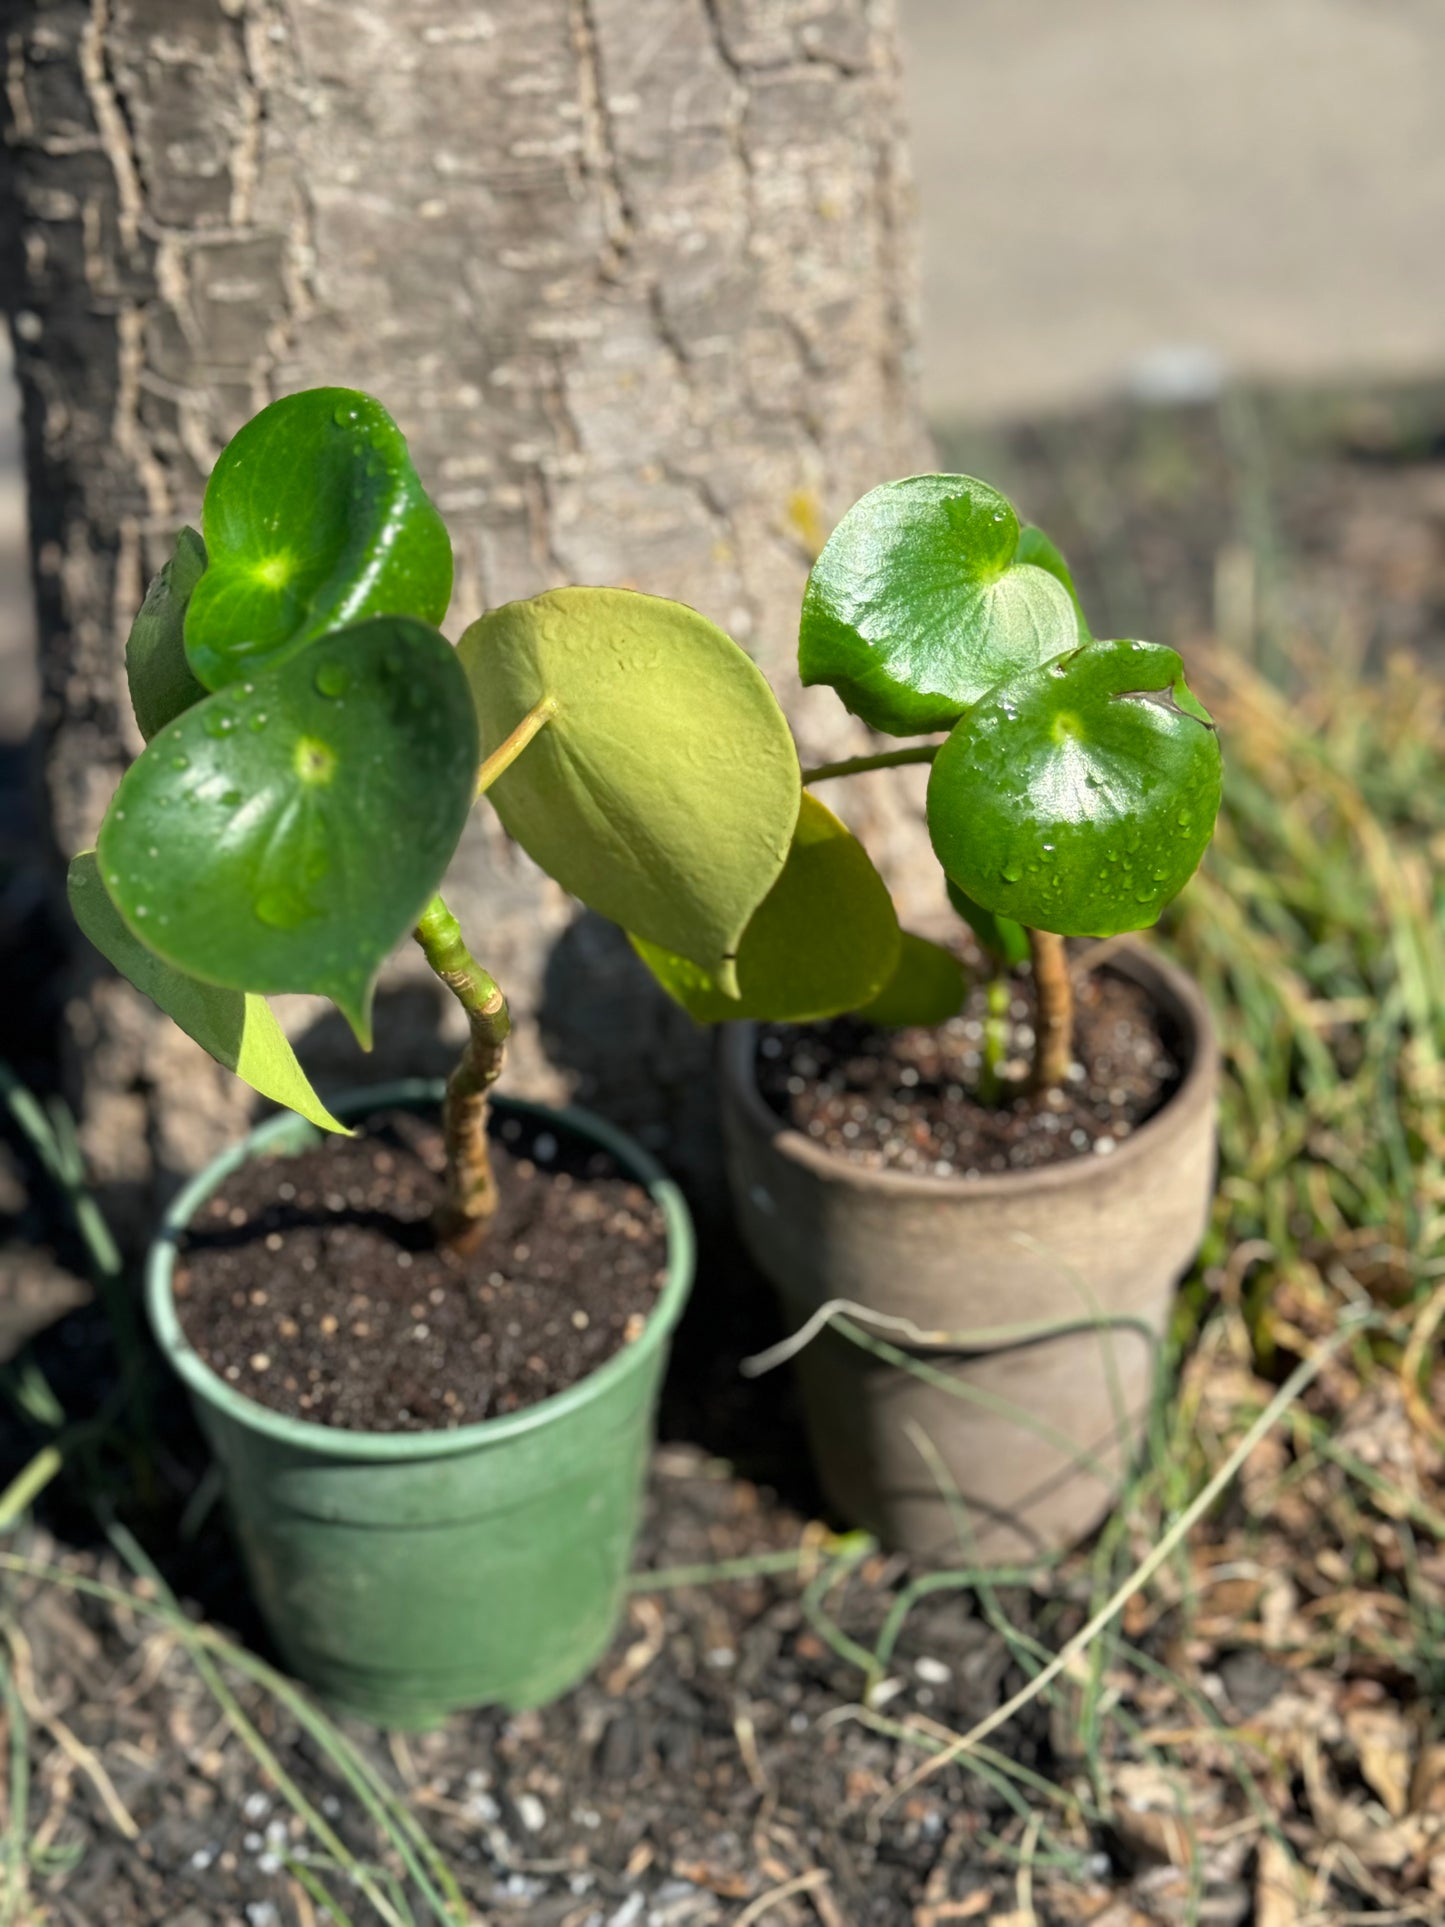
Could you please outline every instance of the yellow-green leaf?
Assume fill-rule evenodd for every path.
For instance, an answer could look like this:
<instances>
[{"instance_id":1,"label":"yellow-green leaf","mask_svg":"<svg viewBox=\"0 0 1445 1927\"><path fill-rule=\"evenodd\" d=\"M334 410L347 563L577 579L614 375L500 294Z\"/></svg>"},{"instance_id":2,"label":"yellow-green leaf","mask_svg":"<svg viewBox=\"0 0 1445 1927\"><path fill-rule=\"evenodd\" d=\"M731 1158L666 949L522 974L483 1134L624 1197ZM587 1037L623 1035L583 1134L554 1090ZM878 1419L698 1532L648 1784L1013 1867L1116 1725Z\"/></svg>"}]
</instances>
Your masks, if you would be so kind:
<instances>
[{"instance_id":1,"label":"yellow-green leaf","mask_svg":"<svg viewBox=\"0 0 1445 1927\"><path fill-rule=\"evenodd\" d=\"M552 718L488 792L506 829L546 872L595 911L700 967L726 988L735 988L735 956L747 923L784 868L800 805L800 771L789 727L764 677L742 650L714 625L685 605L625 590L568 588L504 606L471 625L457 645L476 700L483 756L490 755L544 697L556 705Z\"/></svg>"},{"instance_id":2,"label":"yellow-green leaf","mask_svg":"<svg viewBox=\"0 0 1445 1927\"><path fill-rule=\"evenodd\" d=\"M700 1023L744 1018L797 1022L814 1021L843 1013L874 997L891 978L899 957L901 937L889 893L862 846L827 808L805 793L788 859L780 877L747 926L737 955L738 997L726 995L714 977L691 962L633 935L632 943L664 988Z\"/></svg>"},{"instance_id":3,"label":"yellow-green leaf","mask_svg":"<svg viewBox=\"0 0 1445 1927\"><path fill-rule=\"evenodd\" d=\"M856 1009L858 1019L885 1028L939 1025L959 1012L967 992L967 980L961 964L947 949L926 939L904 931L895 972L872 1000Z\"/></svg>"},{"instance_id":4,"label":"yellow-green leaf","mask_svg":"<svg viewBox=\"0 0 1445 1927\"><path fill-rule=\"evenodd\" d=\"M205 984L182 973L149 951L129 930L105 890L94 852L85 852L72 860L67 878L71 908L83 933L111 964L224 1067L233 1071L261 1095L296 1112L323 1129L349 1136L348 1129L332 1116L315 1093L270 1007L260 995Z\"/></svg>"}]
</instances>

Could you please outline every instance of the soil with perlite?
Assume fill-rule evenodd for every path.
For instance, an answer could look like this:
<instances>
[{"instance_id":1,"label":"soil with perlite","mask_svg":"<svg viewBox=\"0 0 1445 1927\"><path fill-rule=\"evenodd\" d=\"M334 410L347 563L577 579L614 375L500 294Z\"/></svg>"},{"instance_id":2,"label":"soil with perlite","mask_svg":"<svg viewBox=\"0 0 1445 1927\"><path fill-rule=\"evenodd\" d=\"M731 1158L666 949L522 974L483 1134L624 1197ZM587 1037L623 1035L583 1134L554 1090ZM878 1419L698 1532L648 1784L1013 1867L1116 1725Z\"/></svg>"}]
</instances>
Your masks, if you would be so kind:
<instances>
[{"instance_id":1,"label":"soil with perlite","mask_svg":"<svg viewBox=\"0 0 1445 1927\"><path fill-rule=\"evenodd\" d=\"M1069 1081L1061 1089L1035 1092L1026 1085L1035 1011L1032 978L1021 972L1008 979L1006 1009L993 1017L1001 1091L995 1103L979 1099L990 1025L987 974L976 969L968 1001L960 1014L939 1027L879 1030L851 1018L802 1027L760 1026L757 1063L759 1088L772 1109L823 1149L870 1167L943 1178L973 1178L1114 1153L1178 1088L1183 1070L1171 1026L1140 985L1104 966L1076 982L1076 1058Z\"/></svg>"},{"instance_id":2,"label":"soil with perlite","mask_svg":"<svg viewBox=\"0 0 1445 1927\"><path fill-rule=\"evenodd\" d=\"M647 1192L595 1144L516 1116L495 1118L493 1154L501 1202L482 1248L463 1253L438 1240L435 1225L444 1201L444 1148L434 1119L395 1110L367 1118L355 1138L333 1138L297 1156L254 1159L234 1172L201 1211L185 1243L173 1284L183 1330L201 1357L226 1382L274 1410L328 1425L383 1433L452 1427L516 1412L574 1384L642 1335L667 1274L664 1216Z\"/></svg>"}]
</instances>

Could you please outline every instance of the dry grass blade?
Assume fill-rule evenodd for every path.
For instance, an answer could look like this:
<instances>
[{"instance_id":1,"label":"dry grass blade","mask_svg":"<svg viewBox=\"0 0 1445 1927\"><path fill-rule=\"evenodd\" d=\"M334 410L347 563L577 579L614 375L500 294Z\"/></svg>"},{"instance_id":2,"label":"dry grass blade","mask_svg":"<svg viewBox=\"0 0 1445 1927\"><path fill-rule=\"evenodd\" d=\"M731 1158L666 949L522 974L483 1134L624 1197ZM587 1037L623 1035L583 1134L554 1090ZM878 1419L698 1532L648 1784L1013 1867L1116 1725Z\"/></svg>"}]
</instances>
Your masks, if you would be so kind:
<instances>
[{"instance_id":1,"label":"dry grass blade","mask_svg":"<svg viewBox=\"0 0 1445 1927\"><path fill-rule=\"evenodd\" d=\"M783 1882L754 1899L736 1917L732 1927L750 1927L780 1904L796 1896L825 1886L831 1878L825 1869L815 1868Z\"/></svg>"},{"instance_id":2,"label":"dry grass blade","mask_svg":"<svg viewBox=\"0 0 1445 1927\"><path fill-rule=\"evenodd\" d=\"M59 1747L92 1784L113 1825L127 1840L140 1838L140 1828L120 1798L102 1762L92 1749L84 1745L63 1721L44 1706L36 1686L32 1656L28 1641L16 1626L6 1624L4 1631L14 1664L15 1689L30 1721L48 1731Z\"/></svg>"},{"instance_id":3,"label":"dry grass blade","mask_svg":"<svg viewBox=\"0 0 1445 1927\"><path fill-rule=\"evenodd\" d=\"M1097 1637L1173 1555L1175 1550L1234 1478L1251 1450L1271 1431L1332 1356L1363 1329L1368 1320L1358 1316L1348 1322L1310 1358L1299 1365L1191 1504L1182 1512L1151 1551L1084 1626L1026 1686L937 1755L918 1767L874 1805L875 1821L923 1781L950 1764L1009 1721L1088 1651Z\"/></svg>"}]
</instances>

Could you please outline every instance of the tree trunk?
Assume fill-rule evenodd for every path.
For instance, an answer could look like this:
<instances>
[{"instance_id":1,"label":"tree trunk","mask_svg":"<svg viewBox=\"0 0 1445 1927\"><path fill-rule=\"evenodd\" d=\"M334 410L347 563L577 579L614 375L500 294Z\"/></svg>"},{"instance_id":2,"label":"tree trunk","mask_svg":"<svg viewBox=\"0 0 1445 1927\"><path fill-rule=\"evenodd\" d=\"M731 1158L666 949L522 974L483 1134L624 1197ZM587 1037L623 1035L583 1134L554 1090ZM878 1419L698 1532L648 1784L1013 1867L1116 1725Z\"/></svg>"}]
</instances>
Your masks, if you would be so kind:
<instances>
[{"instance_id":1,"label":"tree trunk","mask_svg":"<svg viewBox=\"0 0 1445 1927\"><path fill-rule=\"evenodd\" d=\"M374 391L400 421L458 550L451 634L483 608L563 582L624 582L698 605L755 653L791 711L808 758L867 746L827 692L800 695L791 664L805 567L835 516L869 485L927 462L912 381L912 208L901 143L891 0L377 0L0 0L8 60L4 278L24 399L33 558L43 646L50 806L60 856L87 846L136 740L120 653L131 615L229 434L275 394L326 382ZM643 1084L698 1056L684 1025L658 1012L596 931L575 933L559 954L581 968L580 993L550 953L571 911L479 811L447 888L473 948L502 983L521 1021L512 1082L555 1091L580 1064L548 1064L533 1019L547 1001L555 1055L576 1054L597 994L624 997L625 1023L651 1028L629 1055ZM85 1145L111 1200L143 1205L236 1132L248 1098L129 988L82 964L68 1024L83 1070ZM431 1068L408 1008L438 1022L430 992L403 989L379 1010L383 1070ZM308 1032L308 1063L367 1075L302 999L285 1013ZM868 805L887 852L907 846L895 788Z\"/></svg>"}]
</instances>

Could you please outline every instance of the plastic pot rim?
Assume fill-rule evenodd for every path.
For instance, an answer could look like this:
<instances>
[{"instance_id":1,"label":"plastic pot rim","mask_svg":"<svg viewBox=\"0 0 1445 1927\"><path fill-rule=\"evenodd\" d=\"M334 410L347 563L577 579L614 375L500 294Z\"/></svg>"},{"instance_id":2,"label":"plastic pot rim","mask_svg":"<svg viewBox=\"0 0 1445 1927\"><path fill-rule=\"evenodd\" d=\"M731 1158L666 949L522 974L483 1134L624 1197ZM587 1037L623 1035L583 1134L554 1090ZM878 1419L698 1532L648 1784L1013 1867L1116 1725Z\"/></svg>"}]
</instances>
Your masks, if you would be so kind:
<instances>
[{"instance_id":1,"label":"plastic pot rim","mask_svg":"<svg viewBox=\"0 0 1445 1927\"><path fill-rule=\"evenodd\" d=\"M324 1134L294 1113L283 1111L269 1118L216 1157L188 1182L168 1208L146 1259L145 1296L150 1324L165 1358L195 1396L244 1427L314 1456L394 1463L432 1460L489 1448L550 1425L591 1402L667 1342L681 1314L691 1286L695 1252L694 1230L681 1191L652 1157L621 1130L585 1109L498 1095L492 1100L496 1111L551 1121L601 1145L646 1189L664 1214L667 1256L667 1278L640 1337L571 1386L517 1412L450 1429L385 1433L336 1427L276 1412L230 1386L202 1360L184 1335L171 1287L179 1244L197 1210L231 1173L287 1138L323 1140ZM404 1079L340 1093L330 1106L338 1116L388 1106L416 1109L439 1102L446 1086L442 1079Z\"/></svg>"},{"instance_id":2,"label":"plastic pot rim","mask_svg":"<svg viewBox=\"0 0 1445 1927\"><path fill-rule=\"evenodd\" d=\"M1069 1158L1039 1167L969 1177L880 1169L864 1165L822 1147L791 1126L767 1105L758 1088L755 1064L757 1024L751 1020L725 1024L720 1041L720 1066L729 1091L753 1130L770 1141L775 1152L824 1181L881 1194L919 1198L1020 1199L1029 1194L1047 1194L1092 1182L1104 1160L1088 1157ZM1199 987L1187 973L1151 948L1132 941L1100 963L1148 990L1185 1031L1187 1060L1180 1083L1163 1106L1121 1142L1106 1161L1114 1170L1129 1168L1185 1123L1197 1106L1210 1102L1218 1080L1219 1047L1211 1013Z\"/></svg>"}]
</instances>

